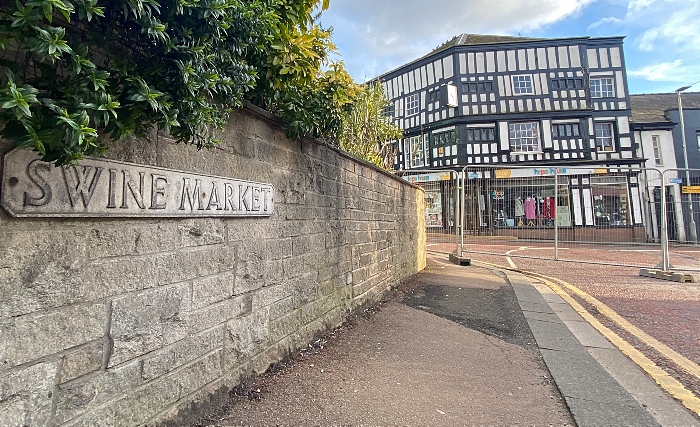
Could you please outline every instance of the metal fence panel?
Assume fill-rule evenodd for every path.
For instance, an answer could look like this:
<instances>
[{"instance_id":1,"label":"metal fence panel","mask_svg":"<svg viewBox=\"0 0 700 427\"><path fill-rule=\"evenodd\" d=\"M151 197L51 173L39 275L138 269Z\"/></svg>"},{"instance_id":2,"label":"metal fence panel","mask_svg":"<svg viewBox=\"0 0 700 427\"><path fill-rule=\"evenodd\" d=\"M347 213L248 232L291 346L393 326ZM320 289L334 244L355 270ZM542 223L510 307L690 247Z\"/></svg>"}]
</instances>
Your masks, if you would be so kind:
<instances>
[{"instance_id":1,"label":"metal fence panel","mask_svg":"<svg viewBox=\"0 0 700 427\"><path fill-rule=\"evenodd\" d=\"M655 198L651 197L649 191L662 181L662 173L655 169L626 168L546 167L531 166L521 167L491 167L486 165L465 167L464 218L464 232L460 242L462 251L511 256L646 267L659 265L661 258L661 231L653 224L664 224L652 219L662 216L656 213Z\"/></svg>"},{"instance_id":2,"label":"metal fence panel","mask_svg":"<svg viewBox=\"0 0 700 427\"><path fill-rule=\"evenodd\" d=\"M460 185L460 172L449 170L442 171L430 170L399 171L398 175L407 181L420 186L424 189L425 193L427 248L447 252L452 252L456 250L461 225L460 220L461 219L459 202L462 195Z\"/></svg>"}]
</instances>

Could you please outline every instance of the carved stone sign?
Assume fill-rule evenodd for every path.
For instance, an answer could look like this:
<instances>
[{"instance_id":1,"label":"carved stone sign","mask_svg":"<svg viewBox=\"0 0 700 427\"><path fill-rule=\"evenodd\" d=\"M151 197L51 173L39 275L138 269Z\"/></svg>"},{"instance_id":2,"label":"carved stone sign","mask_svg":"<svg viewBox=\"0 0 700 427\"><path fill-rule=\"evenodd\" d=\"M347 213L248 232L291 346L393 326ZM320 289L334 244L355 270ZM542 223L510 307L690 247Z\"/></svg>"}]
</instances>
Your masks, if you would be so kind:
<instances>
[{"instance_id":1,"label":"carved stone sign","mask_svg":"<svg viewBox=\"0 0 700 427\"><path fill-rule=\"evenodd\" d=\"M184 217L207 216L212 217L271 216L274 208L274 189L272 185L166 169L102 159L85 158L76 165L57 167L40 160L36 154L28 150L14 150L5 156L0 197L0 205L13 216L24 217L34 216L51 217Z\"/></svg>"}]
</instances>

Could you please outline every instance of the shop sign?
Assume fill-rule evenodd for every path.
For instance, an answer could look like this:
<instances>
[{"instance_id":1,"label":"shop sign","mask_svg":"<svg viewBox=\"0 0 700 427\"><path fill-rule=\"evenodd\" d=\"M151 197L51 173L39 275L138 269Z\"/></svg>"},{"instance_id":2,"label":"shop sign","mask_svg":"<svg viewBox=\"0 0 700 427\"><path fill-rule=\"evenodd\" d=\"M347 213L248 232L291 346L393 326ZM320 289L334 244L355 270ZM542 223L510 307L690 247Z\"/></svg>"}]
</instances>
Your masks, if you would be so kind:
<instances>
[{"instance_id":1,"label":"shop sign","mask_svg":"<svg viewBox=\"0 0 700 427\"><path fill-rule=\"evenodd\" d=\"M670 183L675 184L682 184L683 180L682 178L671 178L670 181Z\"/></svg>"},{"instance_id":2,"label":"shop sign","mask_svg":"<svg viewBox=\"0 0 700 427\"><path fill-rule=\"evenodd\" d=\"M402 177L407 181L411 183L415 183L437 181L447 181L451 180L451 172L447 172L443 173L431 173L415 175L406 176Z\"/></svg>"},{"instance_id":3,"label":"shop sign","mask_svg":"<svg viewBox=\"0 0 700 427\"><path fill-rule=\"evenodd\" d=\"M534 175L537 176L555 175L555 174L559 175L566 174L567 170L566 168L535 168L534 171Z\"/></svg>"},{"instance_id":4,"label":"shop sign","mask_svg":"<svg viewBox=\"0 0 700 427\"><path fill-rule=\"evenodd\" d=\"M495 176L497 179L501 179L510 178L512 173L513 172L509 169L504 169L500 170L496 170L495 172Z\"/></svg>"},{"instance_id":5,"label":"shop sign","mask_svg":"<svg viewBox=\"0 0 700 427\"><path fill-rule=\"evenodd\" d=\"M469 172L468 175L468 179L475 179L479 178L479 173L475 172Z\"/></svg>"},{"instance_id":6,"label":"shop sign","mask_svg":"<svg viewBox=\"0 0 700 427\"><path fill-rule=\"evenodd\" d=\"M696 194L700 193L700 186L682 186L682 193L685 194Z\"/></svg>"},{"instance_id":7,"label":"shop sign","mask_svg":"<svg viewBox=\"0 0 700 427\"><path fill-rule=\"evenodd\" d=\"M595 170L594 168L594 173L597 174L606 174L608 173L608 169L604 168L596 168Z\"/></svg>"},{"instance_id":8,"label":"shop sign","mask_svg":"<svg viewBox=\"0 0 700 427\"><path fill-rule=\"evenodd\" d=\"M216 176L206 175L104 159L84 158L78 164L58 167L40 160L39 156L30 150L17 150L10 151L4 158L0 198L0 205L13 216L26 217L250 217L272 216L274 209L274 190L272 185Z\"/></svg>"}]
</instances>

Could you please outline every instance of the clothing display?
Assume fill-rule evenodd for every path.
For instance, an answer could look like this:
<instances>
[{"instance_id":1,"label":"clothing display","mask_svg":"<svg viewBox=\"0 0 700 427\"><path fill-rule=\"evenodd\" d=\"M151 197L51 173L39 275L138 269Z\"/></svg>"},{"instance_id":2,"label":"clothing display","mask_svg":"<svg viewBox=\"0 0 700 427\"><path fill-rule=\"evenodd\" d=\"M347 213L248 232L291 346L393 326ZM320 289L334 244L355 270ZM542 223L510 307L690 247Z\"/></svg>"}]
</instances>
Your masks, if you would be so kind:
<instances>
[{"instance_id":1,"label":"clothing display","mask_svg":"<svg viewBox=\"0 0 700 427\"><path fill-rule=\"evenodd\" d=\"M523 203L522 199L518 197L515 202L514 216L518 217L525 216L524 208L523 207Z\"/></svg>"},{"instance_id":2,"label":"clothing display","mask_svg":"<svg viewBox=\"0 0 700 427\"><path fill-rule=\"evenodd\" d=\"M523 205L525 213L525 215L528 220L532 220L536 219L536 200L533 198L529 197L524 201Z\"/></svg>"}]
</instances>

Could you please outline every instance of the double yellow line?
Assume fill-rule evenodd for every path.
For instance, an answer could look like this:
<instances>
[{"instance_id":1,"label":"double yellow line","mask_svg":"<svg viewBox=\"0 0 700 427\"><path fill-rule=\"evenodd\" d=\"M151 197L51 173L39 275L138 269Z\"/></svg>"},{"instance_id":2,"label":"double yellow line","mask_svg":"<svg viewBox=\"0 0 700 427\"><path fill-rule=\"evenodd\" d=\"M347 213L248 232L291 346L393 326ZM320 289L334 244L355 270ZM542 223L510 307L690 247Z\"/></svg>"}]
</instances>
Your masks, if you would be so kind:
<instances>
[{"instance_id":1,"label":"double yellow line","mask_svg":"<svg viewBox=\"0 0 700 427\"><path fill-rule=\"evenodd\" d=\"M541 274L479 261L474 262L491 267L519 272L525 275L539 279L563 299L580 315L614 345L653 378L657 384L677 399L687 408L700 416L700 398L687 389L678 381L658 366L651 360L614 332L602 324L572 297L567 291L571 292L593 306L602 314L612 321L622 329L634 336L689 373L700 379L700 366L654 338L632 324L606 305L595 298L567 282Z\"/></svg>"}]
</instances>

